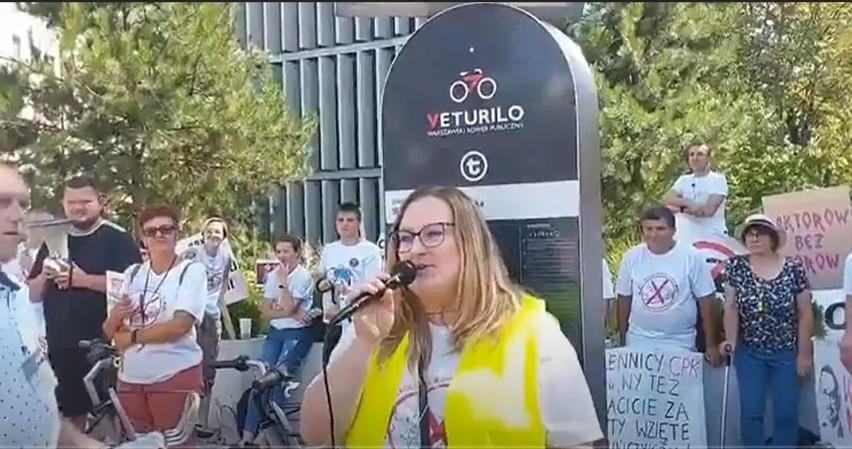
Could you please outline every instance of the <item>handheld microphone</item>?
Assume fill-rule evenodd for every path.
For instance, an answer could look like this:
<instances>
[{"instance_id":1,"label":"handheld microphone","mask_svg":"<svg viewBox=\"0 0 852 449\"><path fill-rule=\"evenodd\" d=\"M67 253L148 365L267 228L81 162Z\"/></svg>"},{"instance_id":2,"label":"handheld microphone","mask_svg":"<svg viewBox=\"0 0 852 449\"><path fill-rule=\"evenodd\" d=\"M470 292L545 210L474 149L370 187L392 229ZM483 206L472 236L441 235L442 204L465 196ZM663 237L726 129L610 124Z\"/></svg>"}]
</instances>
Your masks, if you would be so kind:
<instances>
[{"instance_id":1,"label":"handheld microphone","mask_svg":"<svg viewBox=\"0 0 852 449\"><path fill-rule=\"evenodd\" d=\"M385 283L386 288L378 292L374 295L364 292L359 295L355 298L335 316L329 321L328 326L332 327L351 317L360 309L373 300L380 298L388 288L392 290L402 286L410 285L416 279L417 270L413 263L407 261L395 263L390 272L391 276Z\"/></svg>"}]
</instances>

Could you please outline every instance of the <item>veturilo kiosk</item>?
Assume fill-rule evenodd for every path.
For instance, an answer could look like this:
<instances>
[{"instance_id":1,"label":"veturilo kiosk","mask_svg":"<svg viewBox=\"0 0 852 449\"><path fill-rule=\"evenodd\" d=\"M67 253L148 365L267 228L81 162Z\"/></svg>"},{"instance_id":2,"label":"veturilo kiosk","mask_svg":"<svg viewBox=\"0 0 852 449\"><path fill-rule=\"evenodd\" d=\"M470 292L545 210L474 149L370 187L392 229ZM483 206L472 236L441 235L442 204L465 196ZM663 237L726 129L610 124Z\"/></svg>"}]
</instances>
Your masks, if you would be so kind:
<instances>
[{"instance_id":1,"label":"veturilo kiosk","mask_svg":"<svg viewBox=\"0 0 852 449\"><path fill-rule=\"evenodd\" d=\"M602 298L602 212L600 196L600 157L598 145L597 99L591 71L578 46L558 29L515 7L494 3L456 5L430 18L404 45L392 65L386 81L381 110L385 222L392 223L402 201L415 188L426 185L451 185L463 188L483 209L513 278L542 297L579 352L601 422L605 423L604 309Z\"/></svg>"}]
</instances>

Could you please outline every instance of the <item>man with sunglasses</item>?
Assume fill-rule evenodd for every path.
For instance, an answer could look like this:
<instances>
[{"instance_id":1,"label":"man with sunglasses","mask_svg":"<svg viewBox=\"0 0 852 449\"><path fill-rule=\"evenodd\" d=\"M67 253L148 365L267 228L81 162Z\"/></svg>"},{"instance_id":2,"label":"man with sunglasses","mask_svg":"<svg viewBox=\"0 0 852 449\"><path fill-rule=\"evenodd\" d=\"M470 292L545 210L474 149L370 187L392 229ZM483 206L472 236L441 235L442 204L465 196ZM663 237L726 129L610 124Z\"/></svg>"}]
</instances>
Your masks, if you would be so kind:
<instances>
[{"instance_id":1,"label":"man with sunglasses","mask_svg":"<svg viewBox=\"0 0 852 449\"><path fill-rule=\"evenodd\" d=\"M68 239L68 261L58 261L68 269L55 270L57 264L44 262L50 254L46 245L42 245L37 254L28 281L31 302L43 302L49 360L58 380L56 395L60 410L81 430L85 430L87 415L92 406L82 381L91 367L86 358L86 352L78 347L78 341L85 339L102 338L102 327L107 311L106 286L106 271L123 272L131 265L141 261L140 251L132 235L117 225L103 219L103 197L91 179L77 177L65 183L62 201L65 214L72 224Z\"/></svg>"}]
</instances>

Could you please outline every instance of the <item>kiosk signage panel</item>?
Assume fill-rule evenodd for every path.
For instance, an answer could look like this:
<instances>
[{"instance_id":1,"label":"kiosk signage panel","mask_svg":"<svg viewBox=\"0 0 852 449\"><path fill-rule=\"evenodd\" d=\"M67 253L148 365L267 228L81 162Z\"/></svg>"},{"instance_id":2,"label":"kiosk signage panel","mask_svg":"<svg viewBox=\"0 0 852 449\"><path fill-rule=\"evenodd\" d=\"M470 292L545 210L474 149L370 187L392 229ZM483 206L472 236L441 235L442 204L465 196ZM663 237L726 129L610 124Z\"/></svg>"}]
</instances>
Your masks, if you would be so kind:
<instances>
[{"instance_id":1,"label":"kiosk signage panel","mask_svg":"<svg viewBox=\"0 0 852 449\"><path fill-rule=\"evenodd\" d=\"M450 185L460 187L478 203L488 222L514 279L545 300L580 354L598 408L605 400L603 327L604 311L601 289L601 207L596 93L589 68L578 47L559 30L524 11L504 4L478 3L453 7L431 18L407 41L392 65L385 84L381 122L386 223L392 224L405 197L420 185Z\"/></svg>"}]
</instances>

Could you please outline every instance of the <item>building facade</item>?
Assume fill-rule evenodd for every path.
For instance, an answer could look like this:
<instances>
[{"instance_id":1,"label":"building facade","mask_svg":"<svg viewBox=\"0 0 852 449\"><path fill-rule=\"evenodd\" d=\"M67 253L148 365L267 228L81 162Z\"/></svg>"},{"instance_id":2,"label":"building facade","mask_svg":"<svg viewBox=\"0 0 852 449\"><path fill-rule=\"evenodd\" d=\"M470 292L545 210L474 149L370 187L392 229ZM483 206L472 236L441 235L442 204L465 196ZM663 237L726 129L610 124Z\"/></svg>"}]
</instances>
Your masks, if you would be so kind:
<instances>
[{"instance_id":1,"label":"building facade","mask_svg":"<svg viewBox=\"0 0 852 449\"><path fill-rule=\"evenodd\" d=\"M236 21L237 38L242 42L267 51L274 74L282 84L287 105L294 114L317 117L319 131L312 142L311 165L312 173L305 182L289 184L271 194L260 210L262 232L268 236L289 232L303 235L310 244L335 240L334 215L338 204L347 201L357 201L363 209L365 237L374 241L380 236L383 219L383 194L380 180L382 161L379 130L380 102L385 77L396 54L406 39L425 20L420 18L357 18L335 17L333 2L256 2L237 4Z\"/></svg>"},{"instance_id":2,"label":"building facade","mask_svg":"<svg viewBox=\"0 0 852 449\"><path fill-rule=\"evenodd\" d=\"M23 61L29 60L33 55L32 49L35 48L44 54L56 56L58 43L55 34L47 28L46 23L40 19L18 10L14 2L0 4L0 60L11 62L12 60Z\"/></svg>"}]
</instances>

